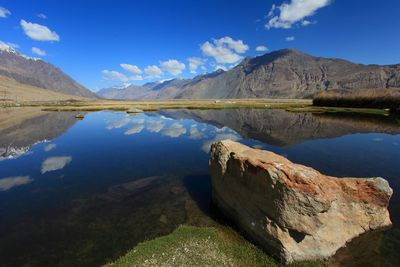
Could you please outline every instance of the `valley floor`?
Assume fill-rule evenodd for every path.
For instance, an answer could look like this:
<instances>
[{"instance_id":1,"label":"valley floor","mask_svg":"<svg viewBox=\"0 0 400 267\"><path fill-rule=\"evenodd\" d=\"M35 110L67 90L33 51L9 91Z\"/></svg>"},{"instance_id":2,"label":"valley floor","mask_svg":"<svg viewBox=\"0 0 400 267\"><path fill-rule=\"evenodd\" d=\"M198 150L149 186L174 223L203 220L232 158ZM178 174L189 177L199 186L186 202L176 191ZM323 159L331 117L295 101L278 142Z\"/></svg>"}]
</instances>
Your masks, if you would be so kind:
<instances>
[{"instance_id":1,"label":"valley floor","mask_svg":"<svg viewBox=\"0 0 400 267\"><path fill-rule=\"evenodd\" d=\"M195 100L183 99L175 100L176 99L167 100L78 100L70 99L70 100L47 101L13 102L0 102L0 107L36 107L46 111L76 111L85 112L105 110L127 111L133 113L140 111L155 111L163 109L228 109L245 108L268 109L284 109L291 112L333 113L362 113L371 114L388 115L390 111L383 109L360 108L338 107L321 107L312 105L312 100L306 99L201 99Z\"/></svg>"}]
</instances>

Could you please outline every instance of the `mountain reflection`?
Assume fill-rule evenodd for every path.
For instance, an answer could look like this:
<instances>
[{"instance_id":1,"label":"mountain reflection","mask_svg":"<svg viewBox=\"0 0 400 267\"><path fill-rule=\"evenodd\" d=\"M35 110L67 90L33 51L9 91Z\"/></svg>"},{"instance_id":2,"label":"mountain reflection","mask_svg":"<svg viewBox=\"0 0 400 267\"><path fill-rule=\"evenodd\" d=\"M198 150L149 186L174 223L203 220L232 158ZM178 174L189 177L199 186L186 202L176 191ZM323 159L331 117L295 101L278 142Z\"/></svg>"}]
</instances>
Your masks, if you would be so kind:
<instances>
[{"instance_id":1,"label":"mountain reflection","mask_svg":"<svg viewBox=\"0 0 400 267\"><path fill-rule=\"evenodd\" d=\"M288 146L304 142L310 140L339 137L345 135L357 133L364 133L377 132L391 134L396 134L400 133L399 122L394 118L382 116L364 116L352 114L322 114L300 113L293 113L282 110L240 109L230 110L169 110L161 111L160 114L175 119L193 119L199 122L212 124L219 127L228 127L237 132L244 138L251 138L271 145L282 146Z\"/></svg>"},{"instance_id":2,"label":"mountain reflection","mask_svg":"<svg viewBox=\"0 0 400 267\"><path fill-rule=\"evenodd\" d=\"M0 109L0 160L16 158L27 153L34 144L56 138L70 128L76 121L75 117L76 113L66 112L45 112L38 109L22 108L12 108L8 109ZM55 147L47 147L48 151Z\"/></svg>"}]
</instances>

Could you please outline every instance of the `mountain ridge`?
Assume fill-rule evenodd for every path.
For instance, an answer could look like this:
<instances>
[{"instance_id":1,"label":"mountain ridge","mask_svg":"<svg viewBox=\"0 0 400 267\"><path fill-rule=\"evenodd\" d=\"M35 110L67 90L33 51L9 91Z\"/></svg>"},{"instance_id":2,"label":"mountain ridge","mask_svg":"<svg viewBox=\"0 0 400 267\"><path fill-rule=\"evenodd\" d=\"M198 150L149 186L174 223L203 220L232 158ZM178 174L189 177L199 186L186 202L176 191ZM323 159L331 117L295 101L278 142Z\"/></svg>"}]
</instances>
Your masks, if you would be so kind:
<instances>
[{"instance_id":1,"label":"mountain ridge","mask_svg":"<svg viewBox=\"0 0 400 267\"><path fill-rule=\"evenodd\" d=\"M74 80L59 68L41 59L28 57L19 53L19 52L12 48L5 49L0 49L0 75L6 77L10 78L20 83L56 92L73 96L91 98L98 98L98 96Z\"/></svg>"},{"instance_id":2,"label":"mountain ridge","mask_svg":"<svg viewBox=\"0 0 400 267\"><path fill-rule=\"evenodd\" d=\"M385 65L371 64L367 65L355 63L339 58L316 57L292 48L286 48L255 57L246 57L235 67L227 71L218 71L197 76L180 84L169 87L165 83L162 89L155 93L152 87L135 87L139 94L132 94L128 97L124 96L124 91L119 91L119 99L159 99L176 98L180 99L227 98L305 98L324 90L395 89L400 91L400 64Z\"/></svg>"}]
</instances>

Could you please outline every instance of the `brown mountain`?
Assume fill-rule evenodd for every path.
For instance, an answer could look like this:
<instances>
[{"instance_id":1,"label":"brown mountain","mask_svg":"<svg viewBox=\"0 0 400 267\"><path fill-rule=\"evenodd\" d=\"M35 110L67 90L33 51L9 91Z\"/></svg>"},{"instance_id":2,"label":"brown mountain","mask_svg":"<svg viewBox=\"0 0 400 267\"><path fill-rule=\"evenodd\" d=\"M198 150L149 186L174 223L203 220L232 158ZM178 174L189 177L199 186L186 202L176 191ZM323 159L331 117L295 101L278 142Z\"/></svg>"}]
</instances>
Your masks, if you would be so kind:
<instances>
[{"instance_id":1,"label":"brown mountain","mask_svg":"<svg viewBox=\"0 0 400 267\"><path fill-rule=\"evenodd\" d=\"M97 98L96 94L90 91L75 81L58 68L40 59L27 57L17 52L16 50L11 48L0 50L0 76L7 77L12 79L19 83L60 93L73 96L92 98Z\"/></svg>"},{"instance_id":2,"label":"brown mountain","mask_svg":"<svg viewBox=\"0 0 400 267\"><path fill-rule=\"evenodd\" d=\"M166 86L156 94L140 91L143 95L137 95L137 98L238 98L302 98L311 96L319 91L328 90L347 90L382 89L386 88L400 90L400 65L369 65L357 64L341 59L315 57L293 49L283 49L253 58L247 57L237 66L225 72L220 70L214 73L198 76L191 80L181 84L169 93L162 93L171 87Z\"/></svg>"}]
</instances>

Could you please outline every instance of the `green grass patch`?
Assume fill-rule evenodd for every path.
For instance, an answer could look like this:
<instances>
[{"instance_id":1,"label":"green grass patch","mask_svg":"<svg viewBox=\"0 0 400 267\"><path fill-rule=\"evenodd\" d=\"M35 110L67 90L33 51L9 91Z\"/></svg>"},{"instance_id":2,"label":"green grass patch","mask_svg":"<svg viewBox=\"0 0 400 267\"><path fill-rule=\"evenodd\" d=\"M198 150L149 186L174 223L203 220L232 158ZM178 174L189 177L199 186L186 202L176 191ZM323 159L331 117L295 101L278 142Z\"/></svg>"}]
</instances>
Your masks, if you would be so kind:
<instances>
[{"instance_id":1,"label":"green grass patch","mask_svg":"<svg viewBox=\"0 0 400 267\"><path fill-rule=\"evenodd\" d=\"M270 257L257 247L243 238L229 227L203 227L181 226L170 234L159 238L141 243L131 250L124 256L112 263L107 264L106 266L120 267L133 266L255 266L283 266L278 262ZM320 262L300 262L294 263L288 266L325 266Z\"/></svg>"}]
</instances>

